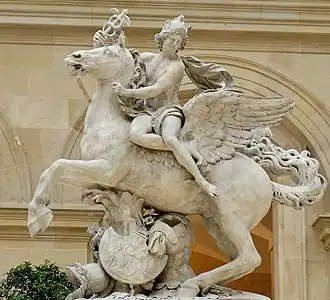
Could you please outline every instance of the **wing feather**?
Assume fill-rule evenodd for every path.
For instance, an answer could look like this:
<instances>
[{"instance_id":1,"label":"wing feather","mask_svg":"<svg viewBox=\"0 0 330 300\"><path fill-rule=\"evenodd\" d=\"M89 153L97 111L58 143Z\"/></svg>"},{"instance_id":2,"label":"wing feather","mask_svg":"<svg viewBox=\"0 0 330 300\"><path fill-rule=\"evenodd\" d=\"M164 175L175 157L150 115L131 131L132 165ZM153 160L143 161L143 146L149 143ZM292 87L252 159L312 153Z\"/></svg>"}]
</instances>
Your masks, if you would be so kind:
<instances>
[{"instance_id":1,"label":"wing feather","mask_svg":"<svg viewBox=\"0 0 330 300\"><path fill-rule=\"evenodd\" d=\"M291 99L282 97L260 97L250 96L238 91L231 90L215 91L207 91L200 94L191 99L183 108L186 117L186 121L182 129L182 136L188 131L194 132L197 148L205 160L210 163L215 163L221 159L229 159L234 155L235 151L245 147L251 141L253 134L252 130L259 128L264 128L278 125L288 113L292 111L294 104Z\"/></svg>"}]
</instances>

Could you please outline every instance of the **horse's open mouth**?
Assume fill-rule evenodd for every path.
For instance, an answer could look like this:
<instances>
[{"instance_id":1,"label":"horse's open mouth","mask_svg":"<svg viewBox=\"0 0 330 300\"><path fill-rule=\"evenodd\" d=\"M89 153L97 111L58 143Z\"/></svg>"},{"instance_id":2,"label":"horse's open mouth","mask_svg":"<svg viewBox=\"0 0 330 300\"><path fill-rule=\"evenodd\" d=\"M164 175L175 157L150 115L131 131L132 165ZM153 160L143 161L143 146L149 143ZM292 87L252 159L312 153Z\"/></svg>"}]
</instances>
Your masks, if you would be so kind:
<instances>
[{"instance_id":1,"label":"horse's open mouth","mask_svg":"<svg viewBox=\"0 0 330 300\"><path fill-rule=\"evenodd\" d=\"M82 66L81 64L73 64L72 67L73 68L71 72L71 76L79 76L84 75L85 71Z\"/></svg>"}]
</instances>

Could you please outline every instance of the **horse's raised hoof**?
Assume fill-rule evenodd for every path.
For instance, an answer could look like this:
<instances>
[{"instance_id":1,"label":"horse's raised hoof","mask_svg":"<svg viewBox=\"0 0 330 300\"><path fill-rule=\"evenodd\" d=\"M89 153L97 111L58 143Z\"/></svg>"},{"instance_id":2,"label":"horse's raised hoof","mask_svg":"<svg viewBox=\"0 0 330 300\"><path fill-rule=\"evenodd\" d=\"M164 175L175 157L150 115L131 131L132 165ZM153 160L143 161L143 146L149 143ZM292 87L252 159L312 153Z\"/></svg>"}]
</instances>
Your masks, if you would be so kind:
<instances>
[{"instance_id":1,"label":"horse's raised hoof","mask_svg":"<svg viewBox=\"0 0 330 300\"><path fill-rule=\"evenodd\" d=\"M189 279L190 280L188 280L182 284L178 292L177 296L179 299L187 297L195 297L199 294L200 290L197 281Z\"/></svg>"},{"instance_id":2,"label":"horse's raised hoof","mask_svg":"<svg viewBox=\"0 0 330 300\"><path fill-rule=\"evenodd\" d=\"M51 222L53 217L53 213L52 212L49 208L45 207L41 208L41 209L33 211L34 210L29 211L28 223L27 225L30 235L31 239L32 239L40 232L44 232Z\"/></svg>"},{"instance_id":3,"label":"horse's raised hoof","mask_svg":"<svg viewBox=\"0 0 330 300\"><path fill-rule=\"evenodd\" d=\"M29 222L27 226L28 228L31 239L34 239L37 234L41 231L41 229L39 225L36 221L32 221L34 222Z\"/></svg>"},{"instance_id":4,"label":"horse's raised hoof","mask_svg":"<svg viewBox=\"0 0 330 300\"><path fill-rule=\"evenodd\" d=\"M41 229L40 226L37 221L37 210L36 206L35 201L31 201L28 206L28 218L27 225L31 239L32 239L39 233Z\"/></svg>"},{"instance_id":5,"label":"horse's raised hoof","mask_svg":"<svg viewBox=\"0 0 330 300\"><path fill-rule=\"evenodd\" d=\"M39 212L39 213L37 217L37 221L40 226L40 230L43 232L45 231L50 224L53 218L53 214L51 210L49 208L45 207L43 207Z\"/></svg>"}]
</instances>

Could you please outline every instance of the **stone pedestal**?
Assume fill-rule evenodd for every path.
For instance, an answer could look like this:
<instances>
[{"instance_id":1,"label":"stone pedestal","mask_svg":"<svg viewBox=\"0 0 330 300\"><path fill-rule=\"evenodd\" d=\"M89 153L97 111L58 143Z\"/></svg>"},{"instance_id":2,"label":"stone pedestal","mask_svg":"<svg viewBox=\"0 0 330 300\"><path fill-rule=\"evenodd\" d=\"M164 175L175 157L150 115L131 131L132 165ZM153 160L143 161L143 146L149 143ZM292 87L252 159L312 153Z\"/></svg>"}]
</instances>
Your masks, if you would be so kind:
<instances>
[{"instance_id":1,"label":"stone pedestal","mask_svg":"<svg viewBox=\"0 0 330 300\"><path fill-rule=\"evenodd\" d=\"M211 299L218 300L270 300L270 298L260 295L244 292L241 293L237 295L227 296L215 295L211 294L204 297L189 297L181 298L168 296L160 297L148 297L144 295L140 295L132 296L130 294L126 293L114 293L111 295L105 298L96 298L93 300L132 300L153 299L166 300L164 299L170 300L168 299L175 300L183 299L192 300L207 300ZM78 300L82 300L85 298L80 298L82 299L78 299Z\"/></svg>"}]
</instances>

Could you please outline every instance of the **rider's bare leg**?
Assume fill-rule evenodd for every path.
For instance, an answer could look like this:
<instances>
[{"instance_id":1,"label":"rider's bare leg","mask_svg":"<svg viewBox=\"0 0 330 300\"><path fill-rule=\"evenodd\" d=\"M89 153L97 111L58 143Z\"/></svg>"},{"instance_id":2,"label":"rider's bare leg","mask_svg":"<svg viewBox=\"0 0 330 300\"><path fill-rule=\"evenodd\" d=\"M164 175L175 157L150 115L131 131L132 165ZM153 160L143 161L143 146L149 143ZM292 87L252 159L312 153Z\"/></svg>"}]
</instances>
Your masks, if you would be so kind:
<instances>
[{"instance_id":1,"label":"rider's bare leg","mask_svg":"<svg viewBox=\"0 0 330 300\"><path fill-rule=\"evenodd\" d=\"M152 116L148 115L141 115L132 120L129 136L131 141L136 144L146 148L157 150L172 151L164 142L161 136L153 133L153 129L151 124Z\"/></svg>"},{"instance_id":2,"label":"rider's bare leg","mask_svg":"<svg viewBox=\"0 0 330 300\"><path fill-rule=\"evenodd\" d=\"M201 174L196 164L187 148L181 143L178 139L179 132L182 126L181 119L175 116L168 116L164 118L162 125L162 136L165 143L171 150L175 156L178 162L190 172L194 177L196 181L205 192L211 197L217 197L219 194L217 187L209 183Z\"/></svg>"},{"instance_id":3,"label":"rider's bare leg","mask_svg":"<svg viewBox=\"0 0 330 300\"><path fill-rule=\"evenodd\" d=\"M132 121L130 129L129 137L132 142L143 147L156 150L172 151L169 146L165 143L163 139L160 135L153 133L153 129L151 123L152 117L149 115L142 115L137 117ZM192 157L197 160L197 166L200 166L203 162L203 158L197 150L193 140L185 143Z\"/></svg>"},{"instance_id":4,"label":"rider's bare leg","mask_svg":"<svg viewBox=\"0 0 330 300\"><path fill-rule=\"evenodd\" d=\"M196 151L189 151L177 138L180 130L182 126L180 118L173 116L169 116L165 118L162 124L162 137L156 134L152 133L153 131L151 123L152 117L148 115L142 115L137 117L132 121L129 136L132 142L143 147L156 150L172 151L179 163L187 169L194 177L196 181L207 194L212 197L216 197L218 194L217 188L213 185L207 182L205 178L201 174L192 156L198 160L200 165L203 159L195 148Z\"/></svg>"},{"instance_id":5,"label":"rider's bare leg","mask_svg":"<svg viewBox=\"0 0 330 300\"><path fill-rule=\"evenodd\" d=\"M187 138L187 135L183 137L184 138L179 140L182 142L183 142L186 148L194 159L196 160L196 163L198 167L203 165L204 164L204 160L202 156L197 149L196 141L194 137L193 136L189 136L189 138Z\"/></svg>"}]
</instances>

